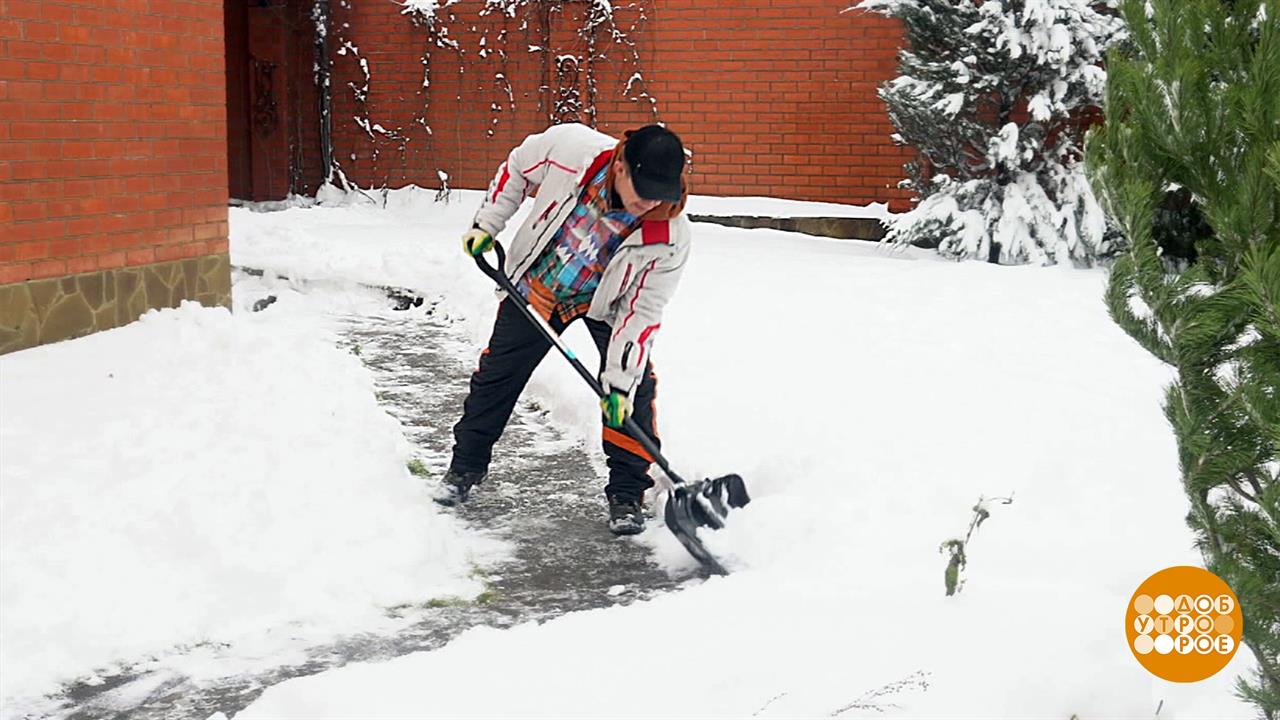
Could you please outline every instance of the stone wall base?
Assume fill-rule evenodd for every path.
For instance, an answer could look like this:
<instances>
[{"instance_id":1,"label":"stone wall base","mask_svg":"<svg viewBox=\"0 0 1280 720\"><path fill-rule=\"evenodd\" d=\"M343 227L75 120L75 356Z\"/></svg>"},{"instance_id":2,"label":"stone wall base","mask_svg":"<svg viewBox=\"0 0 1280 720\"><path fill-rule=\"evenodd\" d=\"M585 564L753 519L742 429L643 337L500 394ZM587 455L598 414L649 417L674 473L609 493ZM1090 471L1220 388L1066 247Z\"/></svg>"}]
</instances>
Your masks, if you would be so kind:
<instances>
[{"instance_id":1,"label":"stone wall base","mask_svg":"<svg viewBox=\"0 0 1280 720\"><path fill-rule=\"evenodd\" d=\"M177 307L183 300L193 300L207 306L229 306L231 296L229 255L221 254L139 266L111 269L65 277L0 285L0 354L77 337L127 324L136 320L149 309Z\"/></svg>"},{"instance_id":2,"label":"stone wall base","mask_svg":"<svg viewBox=\"0 0 1280 720\"><path fill-rule=\"evenodd\" d=\"M768 228L780 230L841 239L852 239L872 241L882 240L887 235L887 229L879 220L871 218L822 217L801 217L779 218L774 217L689 215L690 220L696 222L706 222L741 228Z\"/></svg>"}]
</instances>

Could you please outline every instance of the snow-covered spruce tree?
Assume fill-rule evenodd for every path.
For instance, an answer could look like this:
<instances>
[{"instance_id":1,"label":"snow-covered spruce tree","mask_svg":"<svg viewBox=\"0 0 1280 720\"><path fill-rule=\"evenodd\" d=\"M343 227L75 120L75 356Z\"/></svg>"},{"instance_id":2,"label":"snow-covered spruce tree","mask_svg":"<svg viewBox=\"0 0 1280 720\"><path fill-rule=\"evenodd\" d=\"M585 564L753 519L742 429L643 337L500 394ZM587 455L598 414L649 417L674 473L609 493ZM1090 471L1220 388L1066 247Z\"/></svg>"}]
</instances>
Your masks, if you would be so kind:
<instances>
[{"instance_id":1,"label":"snow-covered spruce tree","mask_svg":"<svg viewBox=\"0 0 1280 720\"><path fill-rule=\"evenodd\" d=\"M1207 568L1222 577L1237 594L1244 617L1243 640L1259 661L1256 675L1238 680L1238 691L1268 718L1280 719L1280 0L1126 0L1122 10L1131 38L1110 54L1105 124L1089 133L1087 158L1090 177L1100 202L1129 243L1112 268L1107 297L1110 314L1133 338L1177 372L1164 407L1178 443L1181 479L1192 508L1188 517Z\"/></svg>"},{"instance_id":2,"label":"snow-covered spruce tree","mask_svg":"<svg viewBox=\"0 0 1280 720\"><path fill-rule=\"evenodd\" d=\"M906 47L899 53L900 75L879 90L897 132L893 139L916 149L920 156L905 167L909 178L899 185L917 193L919 205L893 223L887 241L936 248L945 255L1004 263L1088 263L1112 251L1104 218L1080 169L1080 111L1100 103L1106 77L1098 62L1122 26L1115 16L1104 11L1116 0L864 0L857 7L900 19L905 29Z\"/></svg>"}]
</instances>

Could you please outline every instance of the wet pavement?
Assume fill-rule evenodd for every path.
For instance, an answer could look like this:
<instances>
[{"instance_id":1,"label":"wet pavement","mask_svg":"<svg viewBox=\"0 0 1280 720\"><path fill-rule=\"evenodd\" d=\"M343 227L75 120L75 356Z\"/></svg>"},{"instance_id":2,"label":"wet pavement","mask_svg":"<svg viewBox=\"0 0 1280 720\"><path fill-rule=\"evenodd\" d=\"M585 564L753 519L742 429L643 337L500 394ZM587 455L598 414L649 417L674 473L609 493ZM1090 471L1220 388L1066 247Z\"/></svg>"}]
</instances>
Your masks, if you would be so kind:
<instances>
[{"instance_id":1,"label":"wet pavement","mask_svg":"<svg viewBox=\"0 0 1280 720\"><path fill-rule=\"evenodd\" d=\"M646 546L610 535L604 525L606 509L601 490L604 483L584 449L549 426L546 411L523 399L496 450L490 477L457 512L467 521L513 544L513 558L485 571L485 592L473 600L431 600L385 610L402 625L394 634L360 634L281 654L279 663L256 661L255 670L213 680L190 677L182 671L184 657L235 655L239 648L202 646L175 650L109 671L100 671L93 684L77 683L42 701L24 718L206 718L220 711L230 717L254 701L268 687L291 678L314 674L353 662L374 661L440 647L465 630L480 625L503 627L530 621L543 621L571 611L628 603L674 589L688 578L672 577L652 563ZM374 371L380 403L403 424L427 477L438 477L448 464L452 426L461 407L475 355L455 325L429 302L414 305L415 298L394 294L388 303L404 310L340 317L344 343Z\"/></svg>"}]
</instances>

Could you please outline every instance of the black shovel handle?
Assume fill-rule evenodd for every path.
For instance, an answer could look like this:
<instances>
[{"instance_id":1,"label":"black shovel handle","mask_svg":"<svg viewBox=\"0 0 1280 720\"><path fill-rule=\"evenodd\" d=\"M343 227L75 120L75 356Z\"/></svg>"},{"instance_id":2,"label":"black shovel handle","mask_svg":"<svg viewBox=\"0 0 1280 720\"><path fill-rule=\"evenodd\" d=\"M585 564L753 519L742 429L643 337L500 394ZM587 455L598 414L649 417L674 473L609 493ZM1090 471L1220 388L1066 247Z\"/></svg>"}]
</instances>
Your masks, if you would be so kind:
<instances>
[{"instance_id":1,"label":"black shovel handle","mask_svg":"<svg viewBox=\"0 0 1280 720\"><path fill-rule=\"evenodd\" d=\"M495 240L493 246L497 256L497 268L491 266L482 254L475 256L475 261L481 270L504 290L523 314L564 356L599 398L605 399L608 395L599 381L580 361L576 355L542 317L523 298L505 272L506 253L501 244ZM638 441L675 485L684 484L684 480L674 472L654 442L632 417L628 416L624 420L623 427L632 438Z\"/></svg>"}]
</instances>

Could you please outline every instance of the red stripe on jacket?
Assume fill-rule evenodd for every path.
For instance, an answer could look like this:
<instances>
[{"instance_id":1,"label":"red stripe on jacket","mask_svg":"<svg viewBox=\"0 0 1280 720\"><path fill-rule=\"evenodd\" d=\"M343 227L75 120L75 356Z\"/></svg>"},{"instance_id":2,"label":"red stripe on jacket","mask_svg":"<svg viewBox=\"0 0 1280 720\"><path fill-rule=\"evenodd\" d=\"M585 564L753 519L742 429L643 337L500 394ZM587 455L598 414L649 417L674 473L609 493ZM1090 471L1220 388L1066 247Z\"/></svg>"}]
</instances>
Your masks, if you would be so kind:
<instances>
[{"instance_id":1,"label":"red stripe on jacket","mask_svg":"<svg viewBox=\"0 0 1280 720\"><path fill-rule=\"evenodd\" d=\"M502 192L510 178L510 173L507 162L502 163L502 173L490 201L492 203L496 203L498 195Z\"/></svg>"},{"instance_id":2,"label":"red stripe on jacket","mask_svg":"<svg viewBox=\"0 0 1280 720\"><path fill-rule=\"evenodd\" d=\"M590 182L592 178L611 161L614 153L614 149L610 149L603 152L596 157L588 168L581 184L583 186Z\"/></svg>"},{"instance_id":3,"label":"red stripe on jacket","mask_svg":"<svg viewBox=\"0 0 1280 720\"><path fill-rule=\"evenodd\" d=\"M635 305L643 289L648 276L651 271L656 265L657 260L654 260L642 271L636 291L629 306L629 312L613 335L613 338L617 338L631 318L635 315Z\"/></svg>"},{"instance_id":4,"label":"red stripe on jacket","mask_svg":"<svg viewBox=\"0 0 1280 720\"><path fill-rule=\"evenodd\" d=\"M626 287L628 284L632 270L632 264L628 263L626 271L622 282L620 287Z\"/></svg>"},{"instance_id":5,"label":"red stripe on jacket","mask_svg":"<svg viewBox=\"0 0 1280 720\"><path fill-rule=\"evenodd\" d=\"M564 171L576 174L577 170L558 163L553 160L546 158L527 169L521 171L523 175L529 173L545 164L549 164Z\"/></svg>"},{"instance_id":6,"label":"red stripe on jacket","mask_svg":"<svg viewBox=\"0 0 1280 720\"><path fill-rule=\"evenodd\" d=\"M639 338L640 352L638 363L640 367L644 366L645 345L650 335L661 327L660 323L647 327L641 334Z\"/></svg>"}]
</instances>

